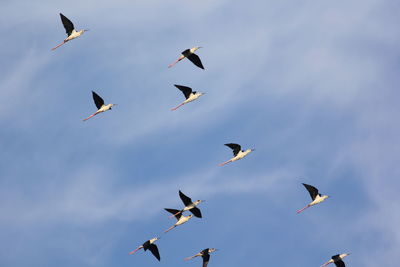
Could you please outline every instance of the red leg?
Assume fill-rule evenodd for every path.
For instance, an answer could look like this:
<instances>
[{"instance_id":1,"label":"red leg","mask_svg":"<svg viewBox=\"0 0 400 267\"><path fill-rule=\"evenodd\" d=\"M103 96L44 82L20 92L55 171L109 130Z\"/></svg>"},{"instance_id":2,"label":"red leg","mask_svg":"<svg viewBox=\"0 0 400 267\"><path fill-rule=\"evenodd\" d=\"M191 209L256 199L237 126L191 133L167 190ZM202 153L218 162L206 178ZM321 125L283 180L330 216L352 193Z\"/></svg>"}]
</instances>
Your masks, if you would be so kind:
<instances>
[{"instance_id":1,"label":"red leg","mask_svg":"<svg viewBox=\"0 0 400 267\"><path fill-rule=\"evenodd\" d=\"M219 166L223 166L233 161L231 160L229 160L225 162L219 164Z\"/></svg>"},{"instance_id":2,"label":"red leg","mask_svg":"<svg viewBox=\"0 0 400 267\"><path fill-rule=\"evenodd\" d=\"M95 113L91 115L87 118L82 121L85 121L93 117L98 114L99 114L99 112L95 112Z\"/></svg>"},{"instance_id":3,"label":"red leg","mask_svg":"<svg viewBox=\"0 0 400 267\"><path fill-rule=\"evenodd\" d=\"M128 255L132 255L133 254L142 248L144 247L142 246L139 247L133 251L128 253L130 254Z\"/></svg>"},{"instance_id":4,"label":"red leg","mask_svg":"<svg viewBox=\"0 0 400 267\"><path fill-rule=\"evenodd\" d=\"M50 50L54 50L66 43L65 39L64 41L55 47Z\"/></svg>"},{"instance_id":5,"label":"red leg","mask_svg":"<svg viewBox=\"0 0 400 267\"><path fill-rule=\"evenodd\" d=\"M171 111L173 111L184 105L186 103L182 103L176 107L171 109Z\"/></svg>"},{"instance_id":6,"label":"red leg","mask_svg":"<svg viewBox=\"0 0 400 267\"><path fill-rule=\"evenodd\" d=\"M297 211L297 214L301 213L301 212L310 207L309 203L308 205L301 209Z\"/></svg>"},{"instance_id":7,"label":"red leg","mask_svg":"<svg viewBox=\"0 0 400 267\"><path fill-rule=\"evenodd\" d=\"M166 233L168 232L177 226L175 225L172 226L168 229L164 232Z\"/></svg>"},{"instance_id":8,"label":"red leg","mask_svg":"<svg viewBox=\"0 0 400 267\"><path fill-rule=\"evenodd\" d=\"M172 63L168 65L168 68L171 68L172 67L177 63L183 59L184 58L179 58L179 59Z\"/></svg>"}]
</instances>

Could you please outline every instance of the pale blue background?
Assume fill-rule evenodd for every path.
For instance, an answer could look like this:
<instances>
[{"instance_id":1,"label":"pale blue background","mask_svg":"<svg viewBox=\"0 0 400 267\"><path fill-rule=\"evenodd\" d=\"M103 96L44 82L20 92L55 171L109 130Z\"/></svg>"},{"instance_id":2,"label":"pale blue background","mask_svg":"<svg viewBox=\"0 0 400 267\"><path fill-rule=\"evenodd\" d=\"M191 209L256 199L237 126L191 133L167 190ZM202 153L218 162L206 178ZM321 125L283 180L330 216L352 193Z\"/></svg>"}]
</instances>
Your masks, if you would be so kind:
<instances>
[{"instance_id":1,"label":"pale blue background","mask_svg":"<svg viewBox=\"0 0 400 267\"><path fill-rule=\"evenodd\" d=\"M0 154L0 265L9 267L86 266L167 266L182 267L201 266L201 258L185 263L183 259L209 246L221 249L212 255L209 267L236 266L318 267L336 253L353 253L345 260L349 267L398 267L400 240L399 87L400 1L370 0L230 1L226 0L68 1L2 1L0 5ZM127 254L148 239L160 234L175 222L162 208L180 208L179 189L194 199L207 199L201 207L204 219L196 218L164 235L158 243L162 259L160 263L147 252L140 251L131 257ZM66 37L58 12L70 18L78 29L89 28L89 32L54 51L49 50ZM311 201L301 182L314 185L333 198L298 215L294 212ZM206 70L198 69L186 60L168 70L167 65L175 60L183 50L197 45L205 47L198 51ZM232 152L222 144L235 141L245 148L257 148L247 158L224 167L216 165L230 158ZM107 102L118 103L117 107L86 122L81 120L95 111L90 90L98 92ZM183 101L183 95L174 87L174 83L190 86L206 95L174 112L168 110Z\"/></svg>"}]
</instances>

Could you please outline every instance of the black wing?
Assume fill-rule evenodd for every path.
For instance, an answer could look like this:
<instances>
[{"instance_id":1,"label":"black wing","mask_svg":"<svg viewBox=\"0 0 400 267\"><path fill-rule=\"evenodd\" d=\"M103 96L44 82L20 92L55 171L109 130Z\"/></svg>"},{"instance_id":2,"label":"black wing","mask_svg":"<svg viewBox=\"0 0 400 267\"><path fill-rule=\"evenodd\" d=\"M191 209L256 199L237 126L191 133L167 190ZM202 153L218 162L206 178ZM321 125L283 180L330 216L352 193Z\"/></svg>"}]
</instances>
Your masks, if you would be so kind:
<instances>
[{"instance_id":1,"label":"black wing","mask_svg":"<svg viewBox=\"0 0 400 267\"><path fill-rule=\"evenodd\" d=\"M72 22L66 17L61 13L60 14L61 20L68 36L71 35L72 31L74 30L74 26Z\"/></svg>"},{"instance_id":2,"label":"black wing","mask_svg":"<svg viewBox=\"0 0 400 267\"><path fill-rule=\"evenodd\" d=\"M190 209L190 211L195 217L202 218L201 212L200 209L196 208L198 207L193 207L195 208Z\"/></svg>"},{"instance_id":3,"label":"black wing","mask_svg":"<svg viewBox=\"0 0 400 267\"><path fill-rule=\"evenodd\" d=\"M188 99L191 93L192 93L192 89L189 87L178 85L173 85L176 87L183 93L186 99Z\"/></svg>"},{"instance_id":4,"label":"black wing","mask_svg":"<svg viewBox=\"0 0 400 267\"><path fill-rule=\"evenodd\" d=\"M241 150L241 146L237 144L231 143L226 144L224 145L227 146L233 150L233 153L235 157L239 152Z\"/></svg>"},{"instance_id":5,"label":"black wing","mask_svg":"<svg viewBox=\"0 0 400 267\"><path fill-rule=\"evenodd\" d=\"M345 263L341 260L337 261L335 261L334 264L338 267L345 267Z\"/></svg>"},{"instance_id":6,"label":"black wing","mask_svg":"<svg viewBox=\"0 0 400 267\"><path fill-rule=\"evenodd\" d=\"M179 195L181 199L185 206L187 206L191 204L192 204L192 202L191 198L188 197L179 190Z\"/></svg>"},{"instance_id":7,"label":"black wing","mask_svg":"<svg viewBox=\"0 0 400 267\"><path fill-rule=\"evenodd\" d=\"M171 213L171 214L175 214L179 212L180 212L180 210L172 209L165 208L165 210ZM182 215L182 213L178 213L180 214L175 215L175 217L178 221Z\"/></svg>"},{"instance_id":8,"label":"black wing","mask_svg":"<svg viewBox=\"0 0 400 267\"><path fill-rule=\"evenodd\" d=\"M151 244L148 248L151 252L158 260L159 262L160 260L160 255L158 249L158 248L155 244Z\"/></svg>"},{"instance_id":9,"label":"black wing","mask_svg":"<svg viewBox=\"0 0 400 267\"><path fill-rule=\"evenodd\" d=\"M204 69L204 68L200 59L199 56L198 56L195 54L191 54L186 57L194 64L198 67L202 69Z\"/></svg>"},{"instance_id":10,"label":"black wing","mask_svg":"<svg viewBox=\"0 0 400 267\"><path fill-rule=\"evenodd\" d=\"M306 184L302 183L309 193L313 201L315 199L318 194L318 189L313 186Z\"/></svg>"},{"instance_id":11,"label":"black wing","mask_svg":"<svg viewBox=\"0 0 400 267\"><path fill-rule=\"evenodd\" d=\"M92 90L93 99L98 110L99 109L104 105L104 100L97 94L93 91Z\"/></svg>"},{"instance_id":12,"label":"black wing","mask_svg":"<svg viewBox=\"0 0 400 267\"><path fill-rule=\"evenodd\" d=\"M202 256L203 260L203 267L207 267L210 257L210 255L208 253L208 248L207 250L207 254L203 254Z\"/></svg>"}]
</instances>

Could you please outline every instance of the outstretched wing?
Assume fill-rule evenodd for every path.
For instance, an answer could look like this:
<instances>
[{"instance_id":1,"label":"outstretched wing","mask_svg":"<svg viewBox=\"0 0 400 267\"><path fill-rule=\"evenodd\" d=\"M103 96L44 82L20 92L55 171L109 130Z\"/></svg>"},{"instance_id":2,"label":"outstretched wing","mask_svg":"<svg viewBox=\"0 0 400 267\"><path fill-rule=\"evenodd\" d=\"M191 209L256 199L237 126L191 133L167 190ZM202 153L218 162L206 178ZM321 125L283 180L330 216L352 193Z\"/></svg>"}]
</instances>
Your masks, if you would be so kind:
<instances>
[{"instance_id":1,"label":"outstretched wing","mask_svg":"<svg viewBox=\"0 0 400 267\"><path fill-rule=\"evenodd\" d=\"M194 64L198 67L202 69L204 69L204 68L200 59L198 55L194 54L191 54L186 57Z\"/></svg>"},{"instance_id":2,"label":"outstretched wing","mask_svg":"<svg viewBox=\"0 0 400 267\"><path fill-rule=\"evenodd\" d=\"M227 146L233 150L233 153L235 157L239 152L241 150L241 146L237 144L233 143L229 143L224 145Z\"/></svg>"},{"instance_id":3,"label":"outstretched wing","mask_svg":"<svg viewBox=\"0 0 400 267\"><path fill-rule=\"evenodd\" d=\"M202 256L203 260L203 266L201 267L207 267L210 257L210 255L209 255L207 250L207 254L203 254Z\"/></svg>"},{"instance_id":4,"label":"outstretched wing","mask_svg":"<svg viewBox=\"0 0 400 267\"><path fill-rule=\"evenodd\" d=\"M155 244L151 244L148 248L151 252L158 260L159 262L160 260L160 256L158 248Z\"/></svg>"},{"instance_id":5,"label":"outstretched wing","mask_svg":"<svg viewBox=\"0 0 400 267\"><path fill-rule=\"evenodd\" d=\"M189 87L184 86L180 85L173 85L176 87L183 93L186 99L188 99L191 93L192 93L192 89Z\"/></svg>"},{"instance_id":6,"label":"outstretched wing","mask_svg":"<svg viewBox=\"0 0 400 267\"><path fill-rule=\"evenodd\" d=\"M74 30L74 26L72 22L66 17L61 13L60 14L61 20L68 36L71 35L72 31Z\"/></svg>"},{"instance_id":7,"label":"outstretched wing","mask_svg":"<svg viewBox=\"0 0 400 267\"><path fill-rule=\"evenodd\" d=\"M191 204L192 204L192 202L191 198L188 197L179 190L179 195L181 199L185 206L187 206Z\"/></svg>"},{"instance_id":8,"label":"outstretched wing","mask_svg":"<svg viewBox=\"0 0 400 267\"><path fill-rule=\"evenodd\" d=\"M302 183L309 193L313 201L315 199L318 194L318 189L313 186L306 184Z\"/></svg>"},{"instance_id":9,"label":"outstretched wing","mask_svg":"<svg viewBox=\"0 0 400 267\"><path fill-rule=\"evenodd\" d=\"M171 213L172 215L173 213L175 217L178 221L181 217L182 215L182 213L180 213L176 215L175 214L179 212L180 212L180 210L172 209L165 208L165 210Z\"/></svg>"},{"instance_id":10,"label":"outstretched wing","mask_svg":"<svg viewBox=\"0 0 400 267\"><path fill-rule=\"evenodd\" d=\"M193 208L189 210L195 217L202 218L201 212L200 209L199 209L196 207Z\"/></svg>"},{"instance_id":11,"label":"outstretched wing","mask_svg":"<svg viewBox=\"0 0 400 267\"><path fill-rule=\"evenodd\" d=\"M104 105L104 101L98 94L93 91L92 90L93 99L97 108L98 109L99 109Z\"/></svg>"}]
</instances>

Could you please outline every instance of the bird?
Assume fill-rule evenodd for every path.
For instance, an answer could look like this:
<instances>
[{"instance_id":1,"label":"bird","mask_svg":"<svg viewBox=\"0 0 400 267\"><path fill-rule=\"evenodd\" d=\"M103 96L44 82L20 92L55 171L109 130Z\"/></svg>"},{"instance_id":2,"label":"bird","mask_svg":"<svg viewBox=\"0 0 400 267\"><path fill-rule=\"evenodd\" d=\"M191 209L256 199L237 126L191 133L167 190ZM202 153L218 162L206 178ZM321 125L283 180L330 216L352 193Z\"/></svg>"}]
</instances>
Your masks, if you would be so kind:
<instances>
[{"instance_id":1,"label":"bird","mask_svg":"<svg viewBox=\"0 0 400 267\"><path fill-rule=\"evenodd\" d=\"M179 195L181 199L185 206L184 208L171 216L169 217L172 217L182 213L185 211L190 211L195 217L202 218L202 215L200 209L199 210L196 206L202 202L206 201L204 200L197 200L194 202L192 202L191 198L190 198L183 193L179 190Z\"/></svg>"},{"instance_id":2,"label":"bird","mask_svg":"<svg viewBox=\"0 0 400 267\"><path fill-rule=\"evenodd\" d=\"M90 30L86 29L83 29L79 31L76 31L72 22L66 17L61 13L60 14L61 20L63 25L65 29L67 34L67 37L62 43L51 49L54 50L61 46L67 42L76 38L82 35L85 32Z\"/></svg>"},{"instance_id":3,"label":"bird","mask_svg":"<svg viewBox=\"0 0 400 267\"><path fill-rule=\"evenodd\" d=\"M332 258L328 261L322 265L320 266L323 267L331 263L333 263L338 267L345 267L345 264L342 259L351 254L347 253L343 253L345 254L339 254L332 256Z\"/></svg>"},{"instance_id":4,"label":"bird","mask_svg":"<svg viewBox=\"0 0 400 267\"><path fill-rule=\"evenodd\" d=\"M215 251L217 251L217 249L213 248L206 248L197 254L190 257L185 258L184 260L186 261L196 257L201 256L203 259L203 263L202 267L207 267L210 257L209 253L211 253Z\"/></svg>"},{"instance_id":5,"label":"bird","mask_svg":"<svg viewBox=\"0 0 400 267\"><path fill-rule=\"evenodd\" d=\"M174 215L177 220L177 222L175 224L165 231L165 233L169 232L169 231L178 226L185 223L190 220L193 216L194 215L191 215L185 216L180 213L179 215L179 211L180 210L172 209L165 208L165 210L173 214L174 214L178 213L177 215Z\"/></svg>"},{"instance_id":6,"label":"bird","mask_svg":"<svg viewBox=\"0 0 400 267\"><path fill-rule=\"evenodd\" d=\"M219 164L219 166L223 166L231 162L233 162L239 160L243 158L256 149L248 149L244 151L242 150L240 145L238 144L233 143L229 143L224 145L227 146L233 150L234 157L227 161Z\"/></svg>"},{"instance_id":7,"label":"bird","mask_svg":"<svg viewBox=\"0 0 400 267\"><path fill-rule=\"evenodd\" d=\"M302 183L309 193L311 197L312 201L312 202L307 205L303 208L297 211L298 214L305 210L306 209L312 206L322 202L330 196L326 195L323 195L319 194L318 189L313 186L306 184Z\"/></svg>"},{"instance_id":8,"label":"bird","mask_svg":"<svg viewBox=\"0 0 400 267\"><path fill-rule=\"evenodd\" d=\"M195 100L201 96L205 94L205 93L198 92L194 91L189 87L175 84L174 86L178 88L184 95L186 99L185 101L180 104L176 107L171 109L173 111L186 104Z\"/></svg>"},{"instance_id":9,"label":"bird","mask_svg":"<svg viewBox=\"0 0 400 267\"><path fill-rule=\"evenodd\" d=\"M93 90L92 93L93 99L98 110L94 113L82 121L85 121L91 118L100 113L104 112L108 110L111 110L113 106L117 105L115 104L110 104L106 105L104 104L104 100L96 93Z\"/></svg>"},{"instance_id":10,"label":"bird","mask_svg":"<svg viewBox=\"0 0 400 267\"><path fill-rule=\"evenodd\" d=\"M197 46L192 48L184 50L181 54L179 58L173 63L167 66L170 68L180 61L185 58L188 58L193 64L202 69L204 69L204 67L198 55L195 54L196 51L203 47Z\"/></svg>"},{"instance_id":11,"label":"bird","mask_svg":"<svg viewBox=\"0 0 400 267\"><path fill-rule=\"evenodd\" d=\"M143 251L150 250L152 254L156 257L159 262L160 260L160 256L158 248L154 243L161 238L158 237L157 237L150 239L143 243L143 244L133 251L128 254L131 255L135 253L137 251L143 248L145 250Z\"/></svg>"}]
</instances>

